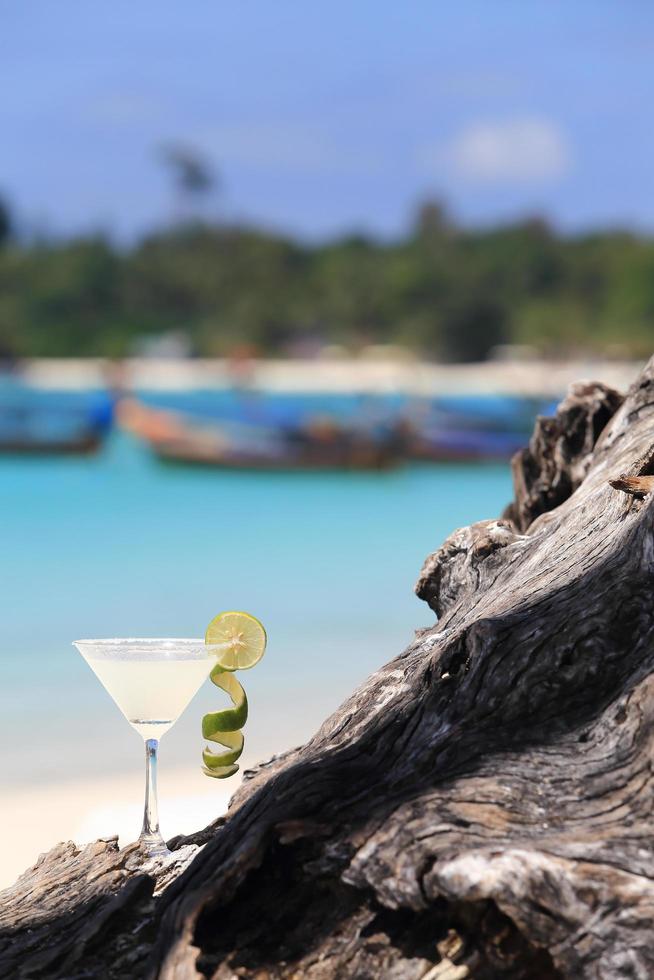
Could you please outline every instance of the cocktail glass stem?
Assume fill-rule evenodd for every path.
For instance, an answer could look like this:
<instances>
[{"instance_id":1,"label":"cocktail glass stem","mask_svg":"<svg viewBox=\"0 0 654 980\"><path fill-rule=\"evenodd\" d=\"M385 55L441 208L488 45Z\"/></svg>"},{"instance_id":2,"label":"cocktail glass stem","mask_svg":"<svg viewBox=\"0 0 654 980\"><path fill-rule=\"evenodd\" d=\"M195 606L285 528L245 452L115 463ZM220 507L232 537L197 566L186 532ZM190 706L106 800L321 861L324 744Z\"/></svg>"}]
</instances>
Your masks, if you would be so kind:
<instances>
[{"instance_id":1,"label":"cocktail glass stem","mask_svg":"<svg viewBox=\"0 0 654 980\"><path fill-rule=\"evenodd\" d=\"M169 853L159 829L157 787L157 757L159 743L157 739L147 739L145 743L146 759L146 777L145 800L143 824L139 840L139 846L150 856Z\"/></svg>"}]
</instances>

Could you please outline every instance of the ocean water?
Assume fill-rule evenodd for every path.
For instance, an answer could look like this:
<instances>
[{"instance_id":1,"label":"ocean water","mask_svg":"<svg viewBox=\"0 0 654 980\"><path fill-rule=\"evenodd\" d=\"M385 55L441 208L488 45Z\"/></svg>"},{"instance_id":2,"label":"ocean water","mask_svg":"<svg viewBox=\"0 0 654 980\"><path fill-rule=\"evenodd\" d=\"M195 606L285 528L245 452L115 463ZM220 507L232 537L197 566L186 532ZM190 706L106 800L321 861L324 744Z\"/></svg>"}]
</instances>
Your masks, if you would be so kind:
<instances>
[{"instance_id":1,"label":"ocean water","mask_svg":"<svg viewBox=\"0 0 654 980\"><path fill-rule=\"evenodd\" d=\"M423 560L455 527L499 514L512 494L508 464L415 466L389 473L255 473L207 471L164 466L129 437L116 433L99 455L86 459L0 458L1 600L0 651L0 736L3 786L32 785L124 771L142 765L139 741L71 643L81 637L202 635L209 620L222 609L245 608L261 618L269 631L269 652L255 670L241 676L250 699L246 762L262 758L305 740L365 676L400 652L417 628L433 623L433 614L411 591ZM223 694L207 683L162 746L166 765L198 767L201 749L201 714L222 705Z\"/></svg>"}]
</instances>

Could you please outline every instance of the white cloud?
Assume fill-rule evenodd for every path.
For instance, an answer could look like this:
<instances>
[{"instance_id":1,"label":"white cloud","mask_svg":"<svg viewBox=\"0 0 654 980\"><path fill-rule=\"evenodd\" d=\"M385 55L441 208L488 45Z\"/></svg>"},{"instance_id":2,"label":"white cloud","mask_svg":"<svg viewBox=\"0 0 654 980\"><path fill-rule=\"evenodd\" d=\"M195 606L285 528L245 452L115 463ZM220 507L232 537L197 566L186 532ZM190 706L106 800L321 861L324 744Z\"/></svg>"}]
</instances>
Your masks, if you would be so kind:
<instances>
[{"instance_id":1,"label":"white cloud","mask_svg":"<svg viewBox=\"0 0 654 980\"><path fill-rule=\"evenodd\" d=\"M448 145L429 149L422 156L423 161L431 163L431 168L444 166L459 176L474 182L496 182L509 181L536 182L553 180L565 174L571 167L571 154L564 134L556 124L546 119L526 117L499 121L482 121L474 122L457 134Z\"/></svg>"}]
</instances>

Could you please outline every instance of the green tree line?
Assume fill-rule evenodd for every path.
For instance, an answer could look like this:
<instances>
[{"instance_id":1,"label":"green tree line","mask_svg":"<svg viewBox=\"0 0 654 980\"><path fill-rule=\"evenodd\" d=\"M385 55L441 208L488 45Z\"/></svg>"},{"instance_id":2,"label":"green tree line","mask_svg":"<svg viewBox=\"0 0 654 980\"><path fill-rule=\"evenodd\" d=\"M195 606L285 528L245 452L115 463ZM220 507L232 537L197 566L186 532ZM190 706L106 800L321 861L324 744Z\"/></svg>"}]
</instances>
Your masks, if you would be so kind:
<instances>
[{"instance_id":1,"label":"green tree line","mask_svg":"<svg viewBox=\"0 0 654 980\"><path fill-rule=\"evenodd\" d=\"M650 353L654 336L654 239L616 230L564 238L539 219L483 230L463 229L448 221L439 205L425 204L407 235L389 243L355 235L315 246L255 228L189 223L151 233L127 249L102 236L26 243L12 236L7 210L0 209L0 349L16 356L122 356L132 353L140 338L182 330L198 355L225 355L244 342L264 354L284 354L307 342L345 345L353 350L365 344L401 344L428 358L447 360L483 360L492 348L506 343L535 345L544 355L616 352L639 357Z\"/></svg>"}]
</instances>

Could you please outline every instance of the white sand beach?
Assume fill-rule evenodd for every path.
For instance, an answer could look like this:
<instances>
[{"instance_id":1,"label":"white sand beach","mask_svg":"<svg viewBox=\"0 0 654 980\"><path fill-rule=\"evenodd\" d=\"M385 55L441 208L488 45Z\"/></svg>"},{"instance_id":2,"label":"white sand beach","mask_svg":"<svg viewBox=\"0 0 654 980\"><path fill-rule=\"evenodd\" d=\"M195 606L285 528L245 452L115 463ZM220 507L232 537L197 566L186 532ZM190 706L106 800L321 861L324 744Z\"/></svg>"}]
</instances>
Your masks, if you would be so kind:
<instances>
[{"instance_id":1,"label":"white sand beach","mask_svg":"<svg viewBox=\"0 0 654 980\"><path fill-rule=\"evenodd\" d=\"M469 364L441 364L419 361L410 356L387 356L381 348L378 354L358 357L324 357L313 359L268 359L250 361L247 370L247 384L267 392L360 393L386 393L403 392L413 395L431 396L461 394L497 394L554 398L564 393L572 382L592 377L623 391L631 383L641 365L632 361L588 359L575 360L501 359ZM158 359L132 358L123 362L125 382L135 388L155 390L188 390L232 387L235 379L228 361L219 359ZM76 390L105 384L107 362L101 359L72 359L36 359L23 363L23 373L26 380L42 388Z\"/></svg>"},{"instance_id":2,"label":"white sand beach","mask_svg":"<svg viewBox=\"0 0 654 980\"><path fill-rule=\"evenodd\" d=\"M40 854L62 841L72 840L79 845L118 833L121 846L137 839L140 830L143 810L143 778L133 774L108 776L82 780L14 788L4 795L2 824L4 837L12 842L11 851L4 851L0 875L0 889L10 886L20 874L34 864ZM163 766L159 774L159 807L162 832L166 838L199 830L226 811L229 800L238 786L238 775L226 782L207 779L198 768L168 770Z\"/></svg>"}]
</instances>

